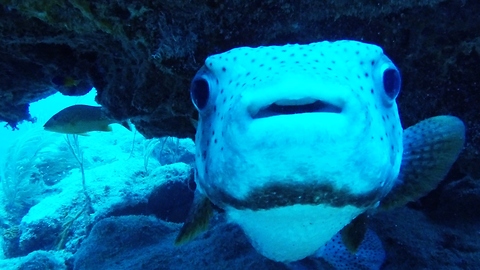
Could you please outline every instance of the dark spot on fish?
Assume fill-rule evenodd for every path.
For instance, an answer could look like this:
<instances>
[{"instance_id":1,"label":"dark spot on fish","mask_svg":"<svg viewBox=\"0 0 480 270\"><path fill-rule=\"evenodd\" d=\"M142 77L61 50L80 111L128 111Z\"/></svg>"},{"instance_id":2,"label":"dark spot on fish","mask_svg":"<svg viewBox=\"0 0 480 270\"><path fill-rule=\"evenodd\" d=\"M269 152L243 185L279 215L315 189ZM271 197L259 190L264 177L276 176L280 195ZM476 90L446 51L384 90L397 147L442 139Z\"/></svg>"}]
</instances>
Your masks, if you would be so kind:
<instances>
[{"instance_id":1,"label":"dark spot on fish","mask_svg":"<svg viewBox=\"0 0 480 270\"><path fill-rule=\"evenodd\" d=\"M276 57L272 57L272 60L276 60L278 58Z\"/></svg>"},{"instance_id":2,"label":"dark spot on fish","mask_svg":"<svg viewBox=\"0 0 480 270\"><path fill-rule=\"evenodd\" d=\"M295 55L296 54L292 53L291 52L290 57L294 57Z\"/></svg>"},{"instance_id":3,"label":"dark spot on fish","mask_svg":"<svg viewBox=\"0 0 480 270\"><path fill-rule=\"evenodd\" d=\"M219 93L223 94L224 90L225 89L221 89L221 92Z\"/></svg>"},{"instance_id":4,"label":"dark spot on fish","mask_svg":"<svg viewBox=\"0 0 480 270\"><path fill-rule=\"evenodd\" d=\"M246 76L248 76L252 73L248 72L247 71Z\"/></svg>"},{"instance_id":5,"label":"dark spot on fish","mask_svg":"<svg viewBox=\"0 0 480 270\"><path fill-rule=\"evenodd\" d=\"M370 92L372 93L370 94L374 94L374 89L372 87Z\"/></svg>"},{"instance_id":6,"label":"dark spot on fish","mask_svg":"<svg viewBox=\"0 0 480 270\"><path fill-rule=\"evenodd\" d=\"M372 67L375 63L375 61L371 61L371 62Z\"/></svg>"},{"instance_id":7,"label":"dark spot on fish","mask_svg":"<svg viewBox=\"0 0 480 270\"><path fill-rule=\"evenodd\" d=\"M207 155L207 151L205 149L202 153L202 159L205 160Z\"/></svg>"},{"instance_id":8,"label":"dark spot on fish","mask_svg":"<svg viewBox=\"0 0 480 270\"><path fill-rule=\"evenodd\" d=\"M236 61L237 59L237 57L234 57L233 60Z\"/></svg>"},{"instance_id":9,"label":"dark spot on fish","mask_svg":"<svg viewBox=\"0 0 480 270\"><path fill-rule=\"evenodd\" d=\"M358 55L359 53L359 51L356 51L355 54Z\"/></svg>"},{"instance_id":10,"label":"dark spot on fish","mask_svg":"<svg viewBox=\"0 0 480 270\"><path fill-rule=\"evenodd\" d=\"M297 183L284 181L288 183L271 183L257 188L253 188L244 199L239 199L229 194L223 190L215 189L209 194L215 203L220 204L219 206L230 206L240 210L244 209L257 210L268 209L289 206L298 204L305 205L318 205L322 204L334 207L344 207L348 205L354 206L359 208L370 207L383 197L385 192L381 189L374 189L365 193L357 194L353 193L348 187L338 188L333 185L328 183L318 184L309 184Z\"/></svg>"},{"instance_id":11,"label":"dark spot on fish","mask_svg":"<svg viewBox=\"0 0 480 270\"><path fill-rule=\"evenodd\" d=\"M362 65L365 63L362 61L361 60L359 64Z\"/></svg>"},{"instance_id":12,"label":"dark spot on fish","mask_svg":"<svg viewBox=\"0 0 480 270\"><path fill-rule=\"evenodd\" d=\"M333 60L330 62L333 64L337 63Z\"/></svg>"},{"instance_id":13,"label":"dark spot on fish","mask_svg":"<svg viewBox=\"0 0 480 270\"><path fill-rule=\"evenodd\" d=\"M215 138L214 143L217 144L217 139L216 140Z\"/></svg>"},{"instance_id":14,"label":"dark spot on fish","mask_svg":"<svg viewBox=\"0 0 480 270\"><path fill-rule=\"evenodd\" d=\"M255 59L253 59L252 58L251 63L254 63L255 61Z\"/></svg>"},{"instance_id":15,"label":"dark spot on fish","mask_svg":"<svg viewBox=\"0 0 480 270\"><path fill-rule=\"evenodd\" d=\"M226 102L226 98L224 98L223 103L224 105Z\"/></svg>"},{"instance_id":16,"label":"dark spot on fish","mask_svg":"<svg viewBox=\"0 0 480 270\"><path fill-rule=\"evenodd\" d=\"M226 68L224 67L222 67L222 71L225 72L226 72Z\"/></svg>"},{"instance_id":17,"label":"dark spot on fish","mask_svg":"<svg viewBox=\"0 0 480 270\"><path fill-rule=\"evenodd\" d=\"M366 76L364 77L369 77L369 74L367 73L363 74Z\"/></svg>"},{"instance_id":18,"label":"dark spot on fish","mask_svg":"<svg viewBox=\"0 0 480 270\"><path fill-rule=\"evenodd\" d=\"M209 64L209 65L211 68L213 64L212 63L211 61Z\"/></svg>"}]
</instances>

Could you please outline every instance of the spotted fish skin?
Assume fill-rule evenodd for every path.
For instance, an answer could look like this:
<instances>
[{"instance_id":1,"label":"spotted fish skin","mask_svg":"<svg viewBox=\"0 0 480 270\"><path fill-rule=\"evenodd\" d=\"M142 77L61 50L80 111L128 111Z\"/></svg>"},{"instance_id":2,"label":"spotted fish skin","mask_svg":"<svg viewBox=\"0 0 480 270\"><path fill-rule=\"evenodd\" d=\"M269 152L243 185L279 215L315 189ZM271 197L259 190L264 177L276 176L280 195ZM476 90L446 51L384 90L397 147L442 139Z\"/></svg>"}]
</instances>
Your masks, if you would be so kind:
<instances>
[{"instance_id":1,"label":"spotted fish skin","mask_svg":"<svg viewBox=\"0 0 480 270\"><path fill-rule=\"evenodd\" d=\"M402 129L395 100L400 88L400 75L396 67L378 46L352 41L339 41L252 48L244 47L208 57L205 64L192 81L191 92L192 100L200 113L196 136L196 180L199 192L225 211L231 221L240 225L258 252L273 260L287 262L299 260L312 254L359 214L377 206L379 201L390 191L399 173L402 155Z\"/></svg>"}]
</instances>

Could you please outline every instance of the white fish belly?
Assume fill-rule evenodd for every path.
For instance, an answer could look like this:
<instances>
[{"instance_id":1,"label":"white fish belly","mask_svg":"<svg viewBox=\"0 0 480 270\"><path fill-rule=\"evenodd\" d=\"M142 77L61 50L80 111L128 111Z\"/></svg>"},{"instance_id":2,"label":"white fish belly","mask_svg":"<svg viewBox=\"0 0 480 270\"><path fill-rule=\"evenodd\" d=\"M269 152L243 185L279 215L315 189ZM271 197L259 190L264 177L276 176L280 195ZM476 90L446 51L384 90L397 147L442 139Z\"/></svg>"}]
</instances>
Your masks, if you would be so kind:
<instances>
[{"instance_id":1,"label":"white fish belly","mask_svg":"<svg viewBox=\"0 0 480 270\"><path fill-rule=\"evenodd\" d=\"M300 260L313 254L354 218L366 210L354 206L334 207L323 205L295 205L291 206L256 211L248 210L227 209L229 220L240 225L256 250L269 259L280 262L290 262Z\"/></svg>"}]
</instances>

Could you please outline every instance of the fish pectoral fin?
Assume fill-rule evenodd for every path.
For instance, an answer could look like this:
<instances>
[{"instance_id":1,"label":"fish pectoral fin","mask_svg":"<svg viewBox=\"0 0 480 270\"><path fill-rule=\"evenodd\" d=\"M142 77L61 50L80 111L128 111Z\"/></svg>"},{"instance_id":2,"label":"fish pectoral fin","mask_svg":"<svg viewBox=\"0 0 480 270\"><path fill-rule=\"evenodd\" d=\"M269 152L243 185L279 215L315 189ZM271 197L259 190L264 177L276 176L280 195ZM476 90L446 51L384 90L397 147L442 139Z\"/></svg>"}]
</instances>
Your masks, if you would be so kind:
<instances>
[{"instance_id":1,"label":"fish pectoral fin","mask_svg":"<svg viewBox=\"0 0 480 270\"><path fill-rule=\"evenodd\" d=\"M74 135L85 136L90 136L90 134L86 133L77 133Z\"/></svg>"},{"instance_id":2,"label":"fish pectoral fin","mask_svg":"<svg viewBox=\"0 0 480 270\"><path fill-rule=\"evenodd\" d=\"M213 216L213 205L209 199L203 194L197 191L195 195L193 203L187 218L180 231L175 241L175 245L180 245L185 243L191 240L201 233L207 230L209 223L210 218Z\"/></svg>"},{"instance_id":3,"label":"fish pectoral fin","mask_svg":"<svg viewBox=\"0 0 480 270\"><path fill-rule=\"evenodd\" d=\"M353 254L355 254L363 240L364 240L367 229L367 220L368 218L366 213L362 213L354 219L340 231L342 241L347 250Z\"/></svg>"},{"instance_id":4,"label":"fish pectoral fin","mask_svg":"<svg viewBox=\"0 0 480 270\"><path fill-rule=\"evenodd\" d=\"M386 210L404 205L410 201L416 200L425 195L436 187L443 179L458 156L465 142L465 127L463 122L459 118L452 116L436 116L425 120L405 130L403 136L404 149L400 171L397 182L391 191L380 203L380 209Z\"/></svg>"}]
</instances>

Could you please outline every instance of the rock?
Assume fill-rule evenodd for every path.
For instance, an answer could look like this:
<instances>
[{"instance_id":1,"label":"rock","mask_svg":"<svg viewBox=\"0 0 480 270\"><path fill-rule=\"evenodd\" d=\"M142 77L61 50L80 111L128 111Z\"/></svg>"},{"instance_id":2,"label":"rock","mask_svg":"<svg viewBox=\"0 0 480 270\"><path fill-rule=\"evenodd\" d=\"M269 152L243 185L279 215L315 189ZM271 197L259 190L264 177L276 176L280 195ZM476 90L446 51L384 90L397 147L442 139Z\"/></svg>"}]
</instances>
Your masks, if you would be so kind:
<instances>
[{"instance_id":1,"label":"rock","mask_svg":"<svg viewBox=\"0 0 480 270\"><path fill-rule=\"evenodd\" d=\"M472 223L476 223L480 222L480 213L476 206L480 205L480 183L478 180L471 177L467 176L459 180L450 183L442 187L438 200L438 206L431 214L436 220L452 224L457 224L467 222Z\"/></svg>"},{"instance_id":2,"label":"rock","mask_svg":"<svg viewBox=\"0 0 480 270\"><path fill-rule=\"evenodd\" d=\"M110 137L104 134L92 135L87 138L81 138L80 144L83 150L86 164L85 173L86 192L92 202L88 205L83 191L80 171L76 169L59 182L52 186L54 192L32 207L22 219L19 226L18 251L13 244L12 254L25 255L35 250L41 249L48 250L65 248L69 251L74 252L95 223L109 216L132 215L149 215L154 214L169 221L182 222L188 211L193 198L191 171L191 166L183 163L177 163L164 166L155 166L149 174L144 171L143 156L130 156L131 134L126 130L122 140L117 136Z\"/></svg>"},{"instance_id":3,"label":"rock","mask_svg":"<svg viewBox=\"0 0 480 270\"><path fill-rule=\"evenodd\" d=\"M92 264L98 269L167 269L171 270L190 269L244 269L287 270L286 266L282 264L273 262L259 255L251 246L246 238L238 227L227 223L219 216L213 219L209 231L201 235L191 242L180 246L174 246L174 240L180 228L180 225L165 222L150 216L123 216L119 217L111 217L103 219L94 226L88 238L84 240L81 247L75 255L74 270L91 269Z\"/></svg>"},{"instance_id":4,"label":"rock","mask_svg":"<svg viewBox=\"0 0 480 270\"><path fill-rule=\"evenodd\" d=\"M54 270L64 270L68 269L66 262L73 254L61 251L47 251L39 250L31 253L24 257L14 258L15 259L0 260L0 268L6 270L43 270L47 269Z\"/></svg>"}]
</instances>

